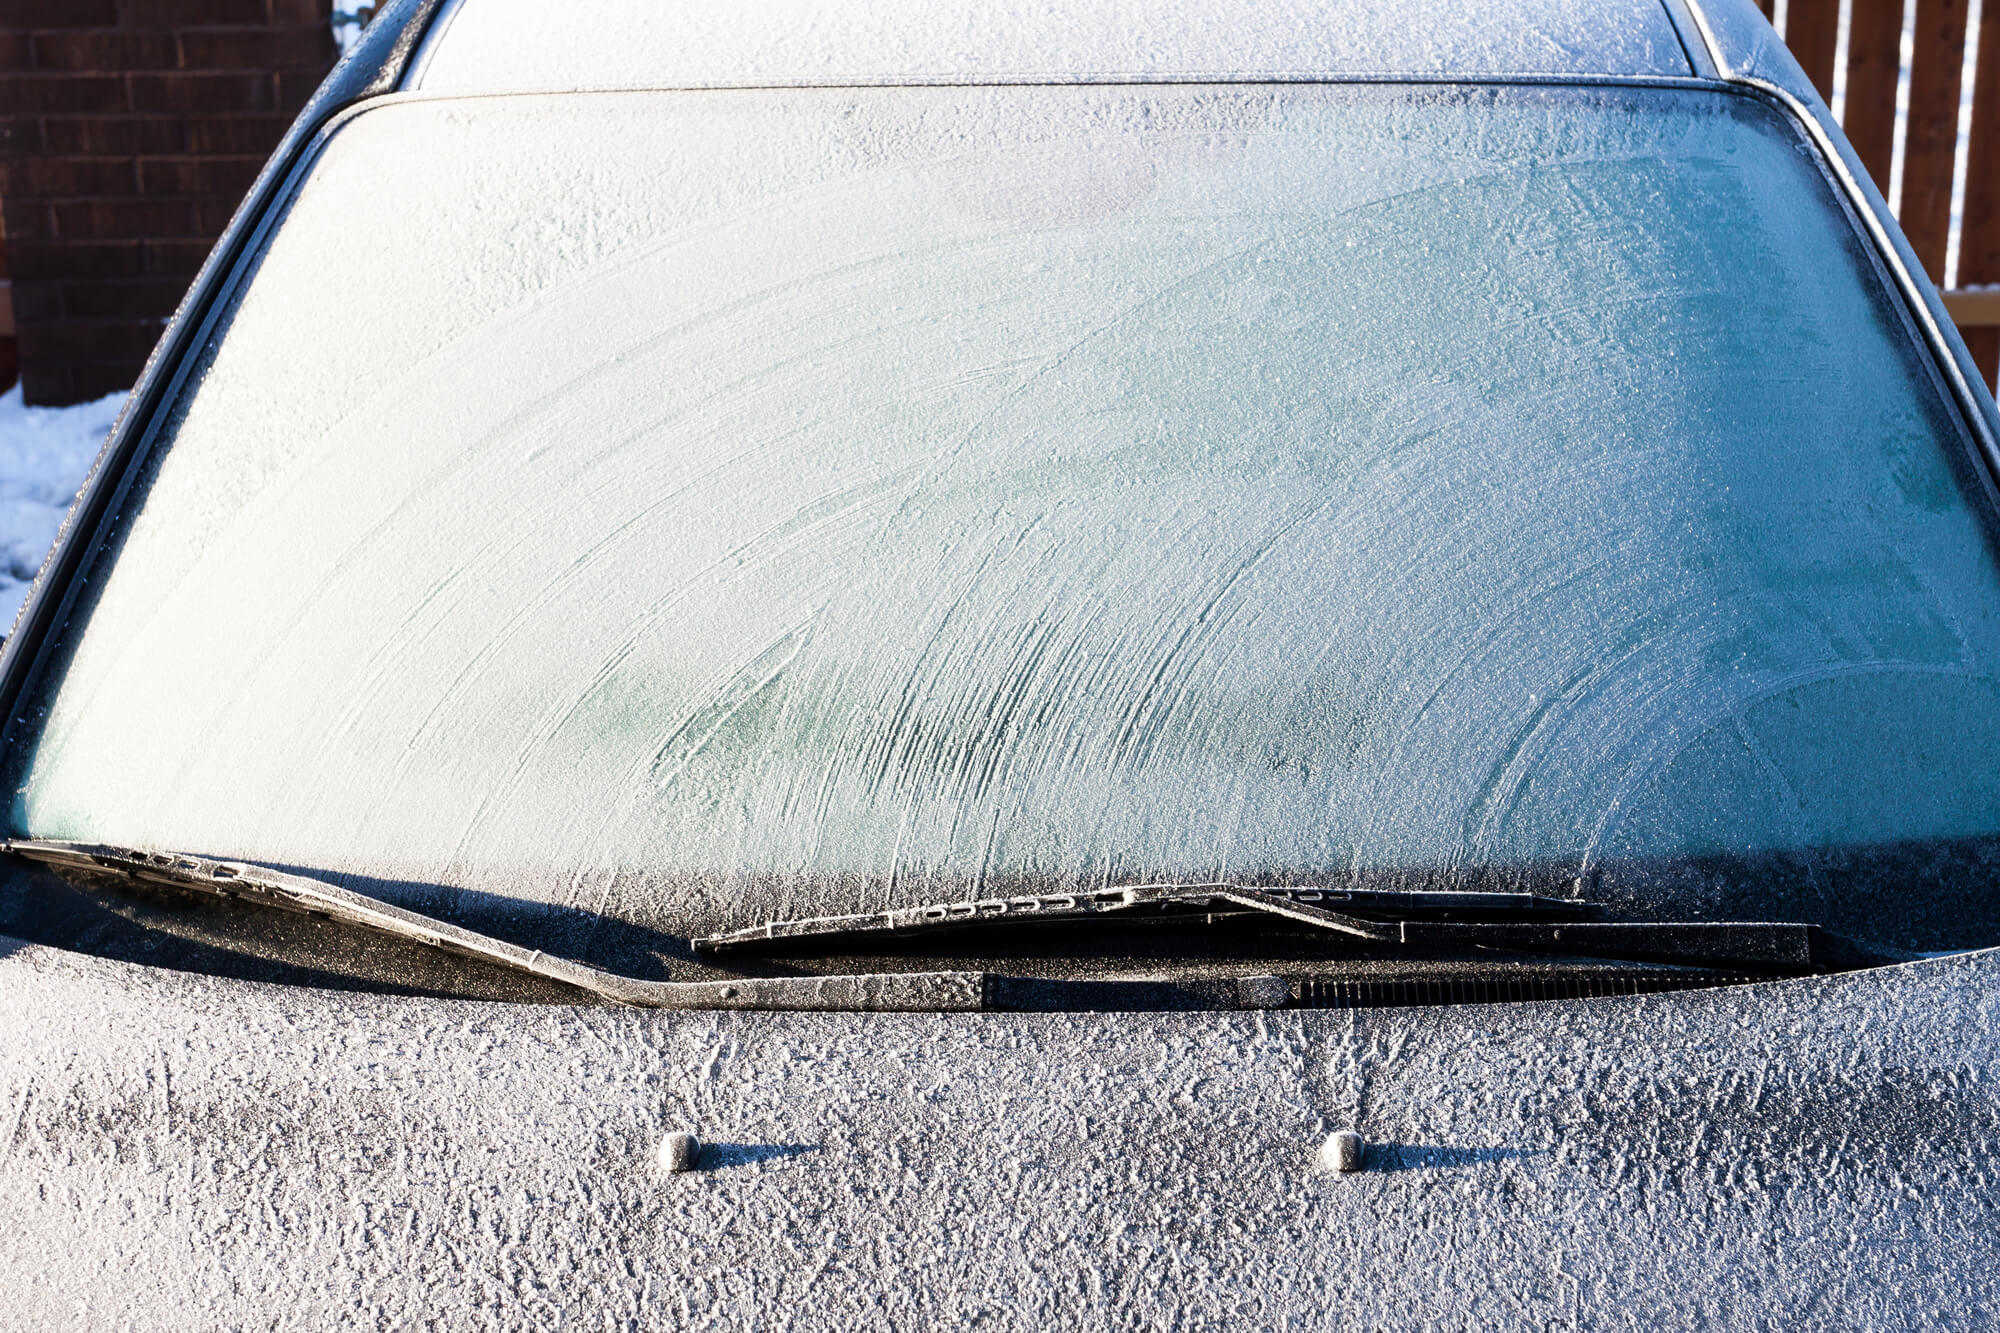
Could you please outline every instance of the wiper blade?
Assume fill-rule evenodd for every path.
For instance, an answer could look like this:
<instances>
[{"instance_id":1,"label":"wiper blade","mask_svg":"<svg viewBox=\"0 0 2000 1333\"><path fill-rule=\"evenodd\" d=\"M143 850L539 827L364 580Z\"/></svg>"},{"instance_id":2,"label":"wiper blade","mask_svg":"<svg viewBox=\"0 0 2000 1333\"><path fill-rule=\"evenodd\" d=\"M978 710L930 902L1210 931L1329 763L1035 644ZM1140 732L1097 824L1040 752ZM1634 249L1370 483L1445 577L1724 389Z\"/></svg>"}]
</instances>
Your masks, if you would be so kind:
<instances>
[{"instance_id":1,"label":"wiper blade","mask_svg":"<svg viewBox=\"0 0 2000 1333\"><path fill-rule=\"evenodd\" d=\"M627 976L533 950L314 878L249 863L96 844L20 839L0 842L0 851L61 871L185 889L313 915L388 936L468 956L576 988L617 1004L655 1008L915 1012L978 1010L985 1005L986 976L975 971L732 979L712 982L667 982Z\"/></svg>"},{"instance_id":2,"label":"wiper blade","mask_svg":"<svg viewBox=\"0 0 2000 1333\"><path fill-rule=\"evenodd\" d=\"M485 961L569 986L616 1004L686 1010L712 1009L937 1012L1030 1008L1261 1008L1324 1004L1347 983L1336 977L1255 975L1049 980L971 971L794 976L677 983L630 977L533 950L316 879L252 863L96 844L20 839L0 842L0 851L84 880L109 878L240 899L321 918ZM1575 959L1650 960L1709 968L1735 966L1766 975L1905 961L1918 957L1851 943L1813 927L1791 923L1659 923L1574 920L1592 905L1525 894L1445 893L1199 885L1157 885L1007 902L1003 913L990 902L941 904L886 913L775 922L694 942L706 951L915 933L995 922L1121 920L1128 909L1147 920L1263 913L1334 932L1362 946L1486 949ZM1629 991L1680 988L1650 976L1626 976ZM1423 918L1380 919L1391 908ZM1462 921L1467 913L1510 919Z\"/></svg>"},{"instance_id":3,"label":"wiper blade","mask_svg":"<svg viewBox=\"0 0 2000 1333\"><path fill-rule=\"evenodd\" d=\"M1821 964L1901 961L1901 957L1872 952L1801 922L1643 922L1586 920L1596 912L1593 904L1520 893L1341 890L1314 886L1270 888L1220 883L1140 885L1071 893L937 903L872 913L782 920L693 940L700 953L837 947L877 938L898 938L954 931L989 932L1039 924L1092 923L1110 925L1256 912L1314 927L1366 944L1423 950L1476 949L1568 957L1754 967L1775 971L1807 971Z\"/></svg>"},{"instance_id":4,"label":"wiper blade","mask_svg":"<svg viewBox=\"0 0 2000 1333\"><path fill-rule=\"evenodd\" d=\"M753 927L697 938L692 944L702 953L815 945L871 936L905 936L982 927L1102 920L1110 924L1258 912L1366 940L1385 943L1400 941L1399 921L1380 919L1381 915L1472 915L1483 919L1586 916L1594 913L1594 905L1526 893L1336 889L1314 886L1255 887L1230 883L1161 883L1072 892L957 901L868 913L771 921Z\"/></svg>"}]
</instances>

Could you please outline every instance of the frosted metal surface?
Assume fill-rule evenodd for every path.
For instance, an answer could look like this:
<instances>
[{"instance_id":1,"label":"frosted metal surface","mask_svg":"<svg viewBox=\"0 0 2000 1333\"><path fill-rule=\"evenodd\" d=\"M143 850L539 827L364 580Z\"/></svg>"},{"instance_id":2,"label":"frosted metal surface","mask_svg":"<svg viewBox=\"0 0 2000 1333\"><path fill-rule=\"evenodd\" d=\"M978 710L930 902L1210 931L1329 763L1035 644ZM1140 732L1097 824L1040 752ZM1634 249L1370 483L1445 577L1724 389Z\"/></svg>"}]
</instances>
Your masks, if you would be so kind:
<instances>
[{"instance_id":1,"label":"frosted metal surface","mask_svg":"<svg viewBox=\"0 0 2000 1333\"><path fill-rule=\"evenodd\" d=\"M1468 7L1449 0L1346 0L1246 8L1229 0L1038 0L1000 5L964 0L762 0L754 5L675 0L637 5L620 0L463 0L429 42L410 86L446 92L638 88L930 78L1065 77L1084 75L1568 74L1689 75L1692 69L1658 0L1510 0Z\"/></svg>"},{"instance_id":2,"label":"frosted metal surface","mask_svg":"<svg viewBox=\"0 0 2000 1333\"><path fill-rule=\"evenodd\" d=\"M1542 881L1645 910L1859 921L1938 948L1994 935L1985 889L2000 821L2000 590L1965 447L1793 131L1756 101L1668 91L1070 88L635 95L388 106L338 132L210 346L72 631L67 669L16 737L11 825L33 836L159 845L352 876L411 905L480 917L532 902L580 908L674 935L781 915L1053 885L1186 877Z\"/></svg>"},{"instance_id":3,"label":"frosted metal surface","mask_svg":"<svg viewBox=\"0 0 2000 1333\"><path fill-rule=\"evenodd\" d=\"M1824 106L1819 94L1769 20L1751 0L1689 0L1702 19L1708 40L1713 41L1713 55L1725 75L1763 80L1780 87L1807 104Z\"/></svg>"},{"instance_id":4,"label":"frosted metal surface","mask_svg":"<svg viewBox=\"0 0 2000 1333\"><path fill-rule=\"evenodd\" d=\"M12 1097L0 1202L0 1321L99 1328L584 1326L1158 1328L1981 1328L2000 1310L2000 1238L1992 1180L2000 1169L2000 958L1990 953L1825 979L1632 999L1336 1013L949 1015L705 1014L457 1003L231 983L29 946L0 955L0 1078ZM1365 1171L1348 1177L1314 1169L1314 1148L1344 1125L1370 1141ZM697 1174L667 1177L652 1164L662 1133L685 1126L709 1143Z\"/></svg>"}]
</instances>

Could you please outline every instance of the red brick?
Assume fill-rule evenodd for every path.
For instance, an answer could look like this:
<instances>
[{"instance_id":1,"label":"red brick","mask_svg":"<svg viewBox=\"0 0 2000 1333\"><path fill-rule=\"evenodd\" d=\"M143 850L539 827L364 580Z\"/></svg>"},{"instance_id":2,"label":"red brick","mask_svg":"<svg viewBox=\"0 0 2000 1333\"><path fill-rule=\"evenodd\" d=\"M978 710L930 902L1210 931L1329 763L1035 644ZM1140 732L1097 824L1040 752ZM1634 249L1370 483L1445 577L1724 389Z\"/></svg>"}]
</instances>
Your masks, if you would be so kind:
<instances>
[{"instance_id":1,"label":"red brick","mask_svg":"<svg viewBox=\"0 0 2000 1333\"><path fill-rule=\"evenodd\" d=\"M176 119L150 115L115 117L48 117L40 123L39 150L49 155L118 156L177 153L184 149L186 142L183 123Z\"/></svg>"},{"instance_id":2,"label":"red brick","mask_svg":"<svg viewBox=\"0 0 2000 1333\"><path fill-rule=\"evenodd\" d=\"M19 158L0 164L0 197L47 197L132 194L137 191L138 175L132 162L128 159L36 156Z\"/></svg>"},{"instance_id":3,"label":"red brick","mask_svg":"<svg viewBox=\"0 0 2000 1333\"><path fill-rule=\"evenodd\" d=\"M270 0L271 20L274 25L299 27L316 26L324 31L329 29L330 7L325 0ZM376 13L387 4L389 0L381 0L376 6Z\"/></svg>"},{"instance_id":4,"label":"red brick","mask_svg":"<svg viewBox=\"0 0 2000 1333\"><path fill-rule=\"evenodd\" d=\"M307 70L280 72L277 76L277 105L288 116L295 116L318 88L333 63L330 58L325 64Z\"/></svg>"},{"instance_id":5,"label":"red brick","mask_svg":"<svg viewBox=\"0 0 2000 1333\"><path fill-rule=\"evenodd\" d=\"M118 21L117 0L0 0L0 27L19 30L110 26Z\"/></svg>"},{"instance_id":6,"label":"red brick","mask_svg":"<svg viewBox=\"0 0 2000 1333\"><path fill-rule=\"evenodd\" d=\"M287 118L278 116L233 116L190 121L186 127L186 151L192 154L211 155L269 155L281 140L290 123Z\"/></svg>"},{"instance_id":7,"label":"red brick","mask_svg":"<svg viewBox=\"0 0 2000 1333\"><path fill-rule=\"evenodd\" d=\"M0 110L16 113L69 113L114 112L128 109L125 79L115 75L37 74L15 74L0 82Z\"/></svg>"},{"instance_id":8,"label":"red brick","mask_svg":"<svg viewBox=\"0 0 2000 1333\"><path fill-rule=\"evenodd\" d=\"M275 103L274 77L266 73L171 73L167 74L136 74L130 77L131 106L136 110L182 113L256 111L270 111Z\"/></svg>"},{"instance_id":9,"label":"red brick","mask_svg":"<svg viewBox=\"0 0 2000 1333\"><path fill-rule=\"evenodd\" d=\"M21 380L25 402L33 406L60 406L93 399L130 388L135 380L138 366L143 363L143 353L137 361L101 363L52 363L32 352L32 331L23 328Z\"/></svg>"},{"instance_id":10,"label":"red brick","mask_svg":"<svg viewBox=\"0 0 2000 1333\"><path fill-rule=\"evenodd\" d=\"M19 220L30 208L40 208L39 204L16 200L10 205L5 196L0 196L0 250L5 250L5 236L8 231L15 231L17 240Z\"/></svg>"},{"instance_id":11,"label":"red brick","mask_svg":"<svg viewBox=\"0 0 2000 1333\"><path fill-rule=\"evenodd\" d=\"M82 243L19 241L9 238L9 260L16 279L136 276L142 271L142 248L137 241Z\"/></svg>"},{"instance_id":12,"label":"red brick","mask_svg":"<svg viewBox=\"0 0 2000 1333\"><path fill-rule=\"evenodd\" d=\"M175 39L167 33L136 33L111 30L37 33L32 40L35 65L41 70L122 73L137 69L172 69L179 58Z\"/></svg>"},{"instance_id":13,"label":"red brick","mask_svg":"<svg viewBox=\"0 0 2000 1333\"><path fill-rule=\"evenodd\" d=\"M115 0L120 14L120 26L138 29L178 29L207 26L261 26L269 22L265 0Z\"/></svg>"},{"instance_id":14,"label":"red brick","mask_svg":"<svg viewBox=\"0 0 2000 1333\"><path fill-rule=\"evenodd\" d=\"M9 197L0 200L0 205L4 205L6 227L10 248L18 244L54 239L54 218L49 204L31 198Z\"/></svg>"},{"instance_id":15,"label":"red brick","mask_svg":"<svg viewBox=\"0 0 2000 1333\"><path fill-rule=\"evenodd\" d=\"M147 195L205 195L238 198L245 193L263 165L264 159L256 157L186 157L150 159L140 162L138 174L141 188Z\"/></svg>"},{"instance_id":16,"label":"red brick","mask_svg":"<svg viewBox=\"0 0 2000 1333\"><path fill-rule=\"evenodd\" d=\"M310 69L322 72L331 65L335 52L329 23L322 21L311 27L271 28L247 30L188 31L180 37L180 65L187 70L238 70L275 71L290 69Z\"/></svg>"},{"instance_id":17,"label":"red brick","mask_svg":"<svg viewBox=\"0 0 2000 1333\"><path fill-rule=\"evenodd\" d=\"M19 381L25 402L32 406L57 406L64 405L83 400L72 391L73 379L67 366L43 366L26 359L24 352L20 370Z\"/></svg>"},{"instance_id":18,"label":"red brick","mask_svg":"<svg viewBox=\"0 0 2000 1333\"><path fill-rule=\"evenodd\" d=\"M193 201L134 198L85 200L52 205L57 235L63 239L98 239L200 236L198 211Z\"/></svg>"},{"instance_id":19,"label":"red brick","mask_svg":"<svg viewBox=\"0 0 2000 1333\"><path fill-rule=\"evenodd\" d=\"M334 57L325 0L0 0L0 19L34 20L0 24L0 68L28 71L0 81L0 148L15 157L0 166L0 201L13 234L17 281L27 282L20 347L25 386L35 401L69 401L129 385L218 233Z\"/></svg>"},{"instance_id":20,"label":"red brick","mask_svg":"<svg viewBox=\"0 0 2000 1333\"><path fill-rule=\"evenodd\" d=\"M70 317L84 319L109 318L164 318L171 315L187 289L187 282L174 277L121 281L80 281L64 284L62 302Z\"/></svg>"},{"instance_id":21,"label":"red brick","mask_svg":"<svg viewBox=\"0 0 2000 1333\"><path fill-rule=\"evenodd\" d=\"M189 277L196 273L205 261L212 247L211 240L196 239L192 240L147 240L143 247L143 268L146 273L155 275Z\"/></svg>"},{"instance_id":22,"label":"red brick","mask_svg":"<svg viewBox=\"0 0 2000 1333\"><path fill-rule=\"evenodd\" d=\"M59 318L63 312L62 284L54 281L16 281L11 282L11 293L15 317L18 322L40 323Z\"/></svg>"},{"instance_id":23,"label":"red brick","mask_svg":"<svg viewBox=\"0 0 2000 1333\"><path fill-rule=\"evenodd\" d=\"M98 362L131 360L134 372L157 341L165 321L161 318L87 321L68 320L52 325L25 324L19 329L24 359L32 363L51 360L83 365Z\"/></svg>"},{"instance_id":24,"label":"red brick","mask_svg":"<svg viewBox=\"0 0 2000 1333\"><path fill-rule=\"evenodd\" d=\"M111 393L129 390L135 382L138 372L151 348L134 358L119 362L89 364L75 367L71 371L71 391L74 396L70 401L77 402L93 400Z\"/></svg>"},{"instance_id":25,"label":"red brick","mask_svg":"<svg viewBox=\"0 0 2000 1333\"><path fill-rule=\"evenodd\" d=\"M226 229L234 215L241 198L214 198L198 201L198 224L200 235L219 236Z\"/></svg>"},{"instance_id":26,"label":"red brick","mask_svg":"<svg viewBox=\"0 0 2000 1333\"><path fill-rule=\"evenodd\" d=\"M10 156L41 151L42 145L41 121L29 116L0 116L0 156Z\"/></svg>"}]
</instances>

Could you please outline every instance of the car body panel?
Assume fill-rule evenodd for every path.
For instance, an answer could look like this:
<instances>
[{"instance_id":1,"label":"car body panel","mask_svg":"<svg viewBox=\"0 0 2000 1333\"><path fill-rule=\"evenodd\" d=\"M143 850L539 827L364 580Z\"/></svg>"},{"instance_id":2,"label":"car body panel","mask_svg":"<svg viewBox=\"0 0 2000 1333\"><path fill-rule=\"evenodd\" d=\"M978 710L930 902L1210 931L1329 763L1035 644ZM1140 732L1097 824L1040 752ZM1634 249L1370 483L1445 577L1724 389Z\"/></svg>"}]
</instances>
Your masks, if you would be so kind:
<instances>
[{"instance_id":1,"label":"car body panel","mask_svg":"<svg viewBox=\"0 0 2000 1333\"><path fill-rule=\"evenodd\" d=\"M347 995L213 980L22 946L0 961L0 1084L6 1087L4 1319L29 1324L48 1311L90 1326L333 1325L364 1309L383 1325L924 1325L1075 1326L1656 1324L1670 1326L1975 1324L1999 1316L2000 1093L1992 1063L2000 954L1985 952L1839 978L1616 1000L1423 1010L1132 1015L747 1015L521 1006ZM1326 1133L1351 1124L1373 1143L1360 1174L1328 1175L1313 1159ZM683 1128L709 1141L697 1171L668 1176L651 1161L662 1134Z\"/></svg>"},{"instance_id":2,"label":"car body panel","mask_svg":"<svg viewBox=\"0 0 2000 1333\"><path fill-rule=\"evenodd\" d=\"M1719 77L1761 80L1781 88L1803 102L1824 104L1792 53L1753 0L1688 0L1688 17L1695 25Z\"/></svg>"},{"instance_id":3,"label":"car body panel","mask_svg":"<svg viewBox=\"0 0 2000 1333\"><path fill-rule=\"evenodd\" d=\"M700 3L629 4L600 0L557 7L526 0L477 0L449 9L412 67L405 88L463 94L521 90L1015 79L1140 78L1526 74L1689 75L1692 71L1674 27L1656 0L1608 4L1511 1L1469 9L1441 0L1415 4L1368 0L1269 7L1248 21L1241 7L1217 0L1162 4L1133 0L1049 0L1003 7L947 0L906 0L862 6L831 0L778 0L750 7Z\"/></svg>"}]
</instances>

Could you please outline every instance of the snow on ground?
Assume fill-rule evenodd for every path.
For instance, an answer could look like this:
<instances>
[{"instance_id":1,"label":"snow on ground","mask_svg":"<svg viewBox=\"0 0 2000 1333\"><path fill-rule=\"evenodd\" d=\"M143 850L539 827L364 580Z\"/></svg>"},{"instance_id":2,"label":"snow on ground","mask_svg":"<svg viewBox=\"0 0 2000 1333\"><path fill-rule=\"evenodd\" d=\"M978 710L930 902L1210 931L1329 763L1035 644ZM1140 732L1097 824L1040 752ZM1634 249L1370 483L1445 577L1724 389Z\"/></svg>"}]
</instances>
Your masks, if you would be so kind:
<instances>
[{"instance_id":1,"label":"snow on ground","mask_svg":"<svg viewBox=\"0 0 2000 1333\"><path fill-rule=\"evenodd\" d=\"M0 396L0 634L7 632L75 494L124 401L125 394L113 394L89 403L63 408L25 407L19 386Z\"/></svg>"}]
</instances>

